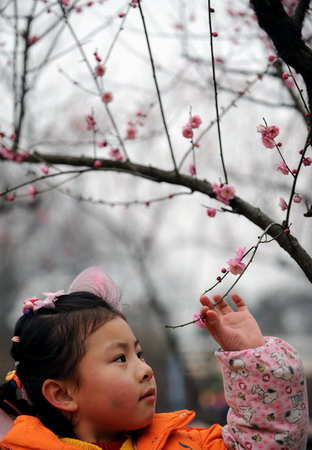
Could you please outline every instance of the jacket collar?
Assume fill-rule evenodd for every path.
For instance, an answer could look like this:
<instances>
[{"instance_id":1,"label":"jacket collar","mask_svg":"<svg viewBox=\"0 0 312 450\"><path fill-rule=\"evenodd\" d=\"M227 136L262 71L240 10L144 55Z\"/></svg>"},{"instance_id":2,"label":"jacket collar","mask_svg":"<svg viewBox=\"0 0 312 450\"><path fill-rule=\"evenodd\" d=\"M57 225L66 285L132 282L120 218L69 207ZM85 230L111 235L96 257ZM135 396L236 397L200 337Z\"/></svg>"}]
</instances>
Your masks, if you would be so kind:
<instances>
[{"instance_id":1,"label":"jacket collar","mask_svg":"<svg viewBox=\"0 0 312 450\"><path fill-rule=\"evenodd\" d=\"M149 448L155 450L163 448L170 434L174 431L182 428L186 426L194 419L195 415L194 411L183 410L175 412L156 414L151 424L138 433L136 443L138 450Z\"/></svg>"},{"instance_id":2,"label":"jacket collar","mask_svg":"<svg viewBox=\"0 0 312 450\"><path fill-rule=\"evenodd\" d=\"M68 450L73 450L74 447L69 443L63 442L57 438L57 436L48 429L35 417L22 415L17 418L14 423L14 427L7 433L2 442L3 448L18 449L25 449L40 448L40 450ZM186 426L192 421L195 416L194 411L182 410L171 413L167 413L155 414L153 421L150 425L146 427L135 436L136 444L133 446L139 450L148 448L155 450L163 448L170 434L174 431ZM25 437L27 442L28 447L25 447ZM129 448L131 448L130 442L129 444Z\"/></svg>"}]
</instances>

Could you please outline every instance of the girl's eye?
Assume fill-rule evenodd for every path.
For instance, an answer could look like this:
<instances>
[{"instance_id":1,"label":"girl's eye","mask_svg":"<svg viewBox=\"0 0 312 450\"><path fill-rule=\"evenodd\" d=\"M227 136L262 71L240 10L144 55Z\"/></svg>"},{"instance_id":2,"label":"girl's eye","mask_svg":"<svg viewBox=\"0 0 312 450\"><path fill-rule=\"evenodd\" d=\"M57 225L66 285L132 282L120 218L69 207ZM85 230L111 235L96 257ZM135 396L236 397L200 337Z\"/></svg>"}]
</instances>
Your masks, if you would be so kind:
<instances>
[{"instance_id":1,"label":"girl's eye","mask_svg":"<svg viewBox=\"0 0 312 450\"><path fill-rule=\"evenodd\" d=\"M144 360L144 356L143 351L139 351L137 354L137 357L140 359Z\"/></svg>"},{"instance_id":2,"label":"girl's eye","mask_svg":"<svg viewBox=\"0 0 312 450\"><path fill-rule=\"evenodd\" d=\"M118 356L115 360L115 362L126 362L126 358L125 355L122 355Z\"/></svg>"}]
</instances>

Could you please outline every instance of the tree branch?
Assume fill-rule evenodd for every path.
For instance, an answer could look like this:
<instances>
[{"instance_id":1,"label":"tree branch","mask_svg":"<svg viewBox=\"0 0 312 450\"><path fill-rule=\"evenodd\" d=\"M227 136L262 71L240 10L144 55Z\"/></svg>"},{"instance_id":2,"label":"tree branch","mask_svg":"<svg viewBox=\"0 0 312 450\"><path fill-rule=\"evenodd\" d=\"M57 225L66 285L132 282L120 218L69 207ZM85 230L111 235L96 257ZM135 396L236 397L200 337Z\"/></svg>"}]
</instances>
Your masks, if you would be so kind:
<instances>
[{"instance_id":1,"label":"tree branch","mask_svg":"<svg viewBox=\"0 0 312 450\"><path fill-rule=\"evenodd\" d=\"M35 152L24 158L24 162L35 163L45 161L46 164L57 165L69 165L75 167L88 167L92 170L101 171L111 171L125 173L150 180L154 182L171 184L189 188L191 192L198 192L215 199L216 195L213 190L209 181L199 179L195 179L187 175L179 174L175 170L167 171L151 166L147 166L139 164L135 164L128 161L123 162L104 159L100 159L102 166L98 169L94 169L94 159L82 156L78 157L54 154L43 155ZM281 233L281 225L272 225L276 221L257 208L240 198L236 197L230 202L233 212L243 216L263 230L267 229L271 225L268 232L269 235L276 240L280 247L284 249L298 265L303 271L311 283L312 281L312 259L302 247L295 237L290 234ZM0 155L0 161L4 159Z\"/></svg>"},{"instance_id":2,"label":"tree branch","mask_svg":"<svg viewBox=\"0 0 312 450\"><path fill-rule=\"evenodd\" d=\"M279 55L285 63L294 68L297 73L301 74L304 80L306 85L310 108L312 104L312 51L304 42L301 35L302 25L302 16L304 7L307 7L307 1L301 0L299 10L295 12L298 13L295 17L289 17L283 7L280 0L250 0L257 16L259 24L272 40Z\"/></svg>"}]
</instances>

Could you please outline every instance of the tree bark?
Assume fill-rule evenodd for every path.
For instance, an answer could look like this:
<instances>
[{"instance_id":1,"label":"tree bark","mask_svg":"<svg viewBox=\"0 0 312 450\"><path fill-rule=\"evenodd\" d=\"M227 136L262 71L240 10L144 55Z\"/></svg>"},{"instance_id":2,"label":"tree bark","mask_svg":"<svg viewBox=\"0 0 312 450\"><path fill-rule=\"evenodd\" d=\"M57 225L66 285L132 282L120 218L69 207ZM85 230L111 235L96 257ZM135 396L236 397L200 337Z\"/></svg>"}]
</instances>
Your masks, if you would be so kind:
<instances>
[{"instance_id":1,"label":"tree bark","mask_svg":"<svg viewBox=\"0 0 312 450\"><path fill-rule=\"evenodd\" d=\"M295 69L296 72L302 76L306 86L310 110L312 103L312 51L305 43L302 37L302 28L305 15L309 8L310 0L300 0L295 13L293 16L289 16L286 12L280 0L251 0L251 4L256 14L260 27L266 32L273 42L280 58L288 65Z\"/></svg>"}]
</instances>

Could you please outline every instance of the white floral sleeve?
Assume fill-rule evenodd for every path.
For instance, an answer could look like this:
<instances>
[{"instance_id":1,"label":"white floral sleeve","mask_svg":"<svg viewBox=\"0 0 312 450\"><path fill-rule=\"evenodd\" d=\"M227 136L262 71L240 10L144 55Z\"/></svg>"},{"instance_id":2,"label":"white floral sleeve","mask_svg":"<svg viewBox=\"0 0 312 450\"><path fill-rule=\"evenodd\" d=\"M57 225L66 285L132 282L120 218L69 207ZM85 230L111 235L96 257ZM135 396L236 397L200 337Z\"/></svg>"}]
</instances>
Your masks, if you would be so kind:
<instances>
[{"instance_id":1,"label":"white floral sleeve","mask_svg":"<svg viewBox=\"0 0 312 450\"><path fill-rule=\"evenodd\" d=\"M264 346L254 349L228 352L220 350L215 353L221 365L226 400L230 408L227 417L227 425L223 427L223 437L226 445L229 449L278 450L305 450L306 446L308 423L308 408L306 384L301 359L297 351L289 344L277 338L271 337L266 337Z\"/></svg>"}]
</instances>

